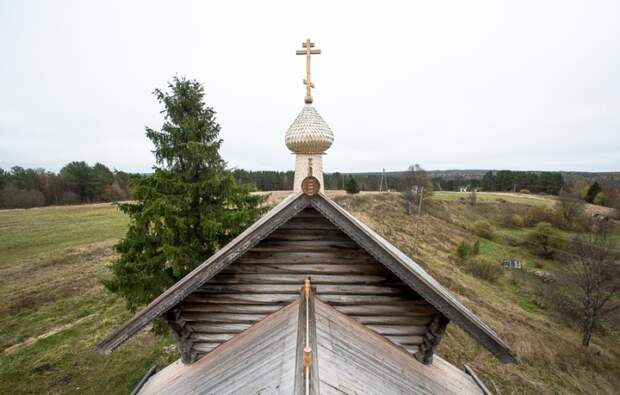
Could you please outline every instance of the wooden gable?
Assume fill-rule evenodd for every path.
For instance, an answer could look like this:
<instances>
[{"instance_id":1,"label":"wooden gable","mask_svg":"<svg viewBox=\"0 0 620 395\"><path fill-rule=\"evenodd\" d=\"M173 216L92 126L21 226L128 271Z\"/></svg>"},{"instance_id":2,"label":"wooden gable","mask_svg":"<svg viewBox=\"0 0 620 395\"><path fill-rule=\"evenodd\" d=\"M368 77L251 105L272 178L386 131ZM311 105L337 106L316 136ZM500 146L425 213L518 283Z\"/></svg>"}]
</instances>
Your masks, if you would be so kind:
<instances>
[{"instance_id":1,"label":"wooden gable","mask_svg":"<svg viewBox=\"0 0 620 395\"><path fill-rule=\"evenodd\" d=\"M310 206L299 213L208 281L187 297L167 315L176 336L185 362L189 363L204 355L297 298L304 279L311 278L318 298L411 353L417 353L421 360L428 363L448 321L442 314L317 211Z\"/></svg>"}]
</instances>

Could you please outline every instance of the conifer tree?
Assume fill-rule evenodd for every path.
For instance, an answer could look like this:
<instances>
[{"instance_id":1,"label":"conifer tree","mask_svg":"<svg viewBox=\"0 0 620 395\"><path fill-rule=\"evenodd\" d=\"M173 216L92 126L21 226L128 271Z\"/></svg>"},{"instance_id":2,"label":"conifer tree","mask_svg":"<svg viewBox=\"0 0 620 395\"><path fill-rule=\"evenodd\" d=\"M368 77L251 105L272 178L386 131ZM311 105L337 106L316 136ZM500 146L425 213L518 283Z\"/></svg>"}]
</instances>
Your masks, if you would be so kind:
<instances>
[{"instance_id":1,"label":"conifer tree","mask_svg":"<svg viewBox=\"0 0 620 395\"><path fill-rule=\"evenodd\" d=\"M154 153L157 162L153 174L136 179L133 186L134 202L119 205L120 209L130 217L128 233L115 247L121 256L112 264L113 278L103 282L109 290L125 297L129 308L134 310L152 300L188 273L250 225L262 213L261 204L264 198L251 194L252 186L238 183L227 169L218 151L222 142L219 136L220 127L216 121L213 109L204 105L204 87L198 81L175 77L168 85L168 91L155 90L154 95L163 106L164 122L160 132L146 127L146 134L155 146Z\"/></svg>"},{"instance_id":2,"label":"conifer tree","mask_svg":"<svg viewBox=\"0 0 620 395\"><path fill-rule=\"evenodd\" d=\"M356 194L360 192L360 188L358 183L354 177L350 177L348 181L345 186L345 189L348 194Z\"/></svg>"}]
</instances>

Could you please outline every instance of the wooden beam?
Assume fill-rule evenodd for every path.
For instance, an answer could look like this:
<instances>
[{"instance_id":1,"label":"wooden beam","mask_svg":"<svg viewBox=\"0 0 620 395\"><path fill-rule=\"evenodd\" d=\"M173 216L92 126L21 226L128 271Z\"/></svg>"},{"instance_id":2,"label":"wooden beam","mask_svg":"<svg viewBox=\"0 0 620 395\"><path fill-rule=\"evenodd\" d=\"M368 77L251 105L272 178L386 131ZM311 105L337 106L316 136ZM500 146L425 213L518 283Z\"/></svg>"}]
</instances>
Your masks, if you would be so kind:
<instances>
[{"instance_id":1,"label":"wooden beam","mask_svg":"<svg viewBox=\"0 0 620 395\"><path fill-rule=\"evenodd\" d=\"M429 325L427 330L423 337L423 341L419 348L419 350L415 357L421 362L425 364L432 364L434 353L441 340L449 322L449 319L439 312L433 318Z\"/></svg>"}]
</instances>

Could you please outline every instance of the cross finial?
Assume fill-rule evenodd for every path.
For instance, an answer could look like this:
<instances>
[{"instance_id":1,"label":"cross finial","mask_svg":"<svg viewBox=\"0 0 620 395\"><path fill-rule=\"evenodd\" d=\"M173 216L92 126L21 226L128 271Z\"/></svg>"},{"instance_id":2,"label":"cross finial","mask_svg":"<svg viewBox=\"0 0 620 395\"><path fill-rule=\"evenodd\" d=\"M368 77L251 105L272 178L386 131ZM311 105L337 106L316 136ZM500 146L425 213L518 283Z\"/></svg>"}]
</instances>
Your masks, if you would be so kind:
<instances>
[{"instance_id":1,"label":"cross finial","mask_svg":"<svg viewBox=\"0 0 620 395\"><path fill-rule=\"evenodd\" d=\"M303 50L297 50L296 53L298 55L306 55L306 79L303 79L303 84L306 85L306 92L305 103L309 104L313 102L313 99L311 93L311 88L314 88L314 85L311 81L311 55L316 54L321 54L321 49L311 49L316 45L308 38L302 45Z\"/></svg>"}]
</instances>

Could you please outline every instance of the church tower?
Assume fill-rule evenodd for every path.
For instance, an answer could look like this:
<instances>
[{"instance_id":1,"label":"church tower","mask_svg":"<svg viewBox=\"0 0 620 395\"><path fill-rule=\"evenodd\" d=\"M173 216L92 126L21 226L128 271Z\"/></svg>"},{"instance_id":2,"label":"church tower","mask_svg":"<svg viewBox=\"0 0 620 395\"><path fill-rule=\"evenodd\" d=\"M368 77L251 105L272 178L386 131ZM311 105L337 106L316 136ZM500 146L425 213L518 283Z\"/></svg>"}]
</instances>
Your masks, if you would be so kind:
<instances>
[{"instance_id":1,"label":"church tower","mask_svg":"<svg viewBox=\"0 0 620 395\"><path fill-rule=\"evenodd\" d=\"M320 49L312 49L315 44L308 39L302 44L303 50L298 50L297 55L306 55L306 79L302 80L306 88L305 105L285 134L285 142L287 146L295 155L295 173L293 191L298 192L302 190L302 182L308 177L313 176L319 183L320 191L324 191L322 157L331 145L334 138L331 130L312 104L313 100L311 90L315 85L311 82L310 65L311 55L321 53Z\"/></svg>"}]
</instances>

